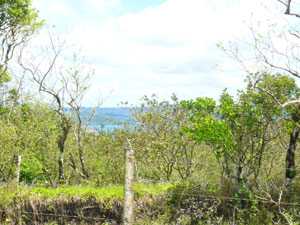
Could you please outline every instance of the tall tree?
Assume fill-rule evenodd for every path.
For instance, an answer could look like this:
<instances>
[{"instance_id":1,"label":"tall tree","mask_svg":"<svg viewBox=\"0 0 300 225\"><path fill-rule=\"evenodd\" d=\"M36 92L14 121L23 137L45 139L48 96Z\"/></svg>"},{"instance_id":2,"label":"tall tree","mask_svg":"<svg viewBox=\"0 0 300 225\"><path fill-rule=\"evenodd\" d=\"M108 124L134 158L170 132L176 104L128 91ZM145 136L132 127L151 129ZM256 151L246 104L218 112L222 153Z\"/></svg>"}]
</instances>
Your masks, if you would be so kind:
<instances>
[{"instance_id":1,"label":"tall tree","mask_svg":"<svg viewBox=\"0 0 300 225\"><path fill-rule=\"evenodd\" d=\"M197 158L201 154L199 150L201 147L186 135L181 133L181 129L187 124L187 111L183 108L175 95L172 96L172 101L158 101L157 96L153 95L150 99L146 96L142 99L143 103L139 106L134 107L131 112L132 116L137 123L135 124L134 137L132 137L132 143L136 149L140 149L141 150L136 152L136 157L141 159L147 170L152 172L157 180L165 180L169 181L177 175L183 181L187 181L192 175L198 165Z\"/></svg>"},{"instance_id":2,"label":"tall tree","mask_svg":"<svg viewBox=\"0 0 300 225\"><path fill-rule=\"evenodd\" d=\"M276 127L277 132L280 132L289 135L289 144L287 145L286 162L286 178L290 180L294 178L296 174L295 165L295 154L300 131L300 104L289 104L284 107L280 107L281 102L290 102L297 101L300 96L300 89L293 78L286 75L274 74L276 75L265 74L256 76L264 77L258 80L256 79L256 84L255 84L257 88L252 91L255 103L258 104L265 109L264 112L267 117L271 120L273 124L282 124ZM254 85L250 82L249 87Z\"/></svg>"},{"instance_id":3,"label":"tall tree","mask_svg":"<svg viewBox=\"0 0 300 225\"><path fill-rule=\"evenodd\" d=\"M7 69L9 60L11 60L14 54L15 49L19 46L25 44L39 29L43 25L43 21L38 21L38 13L36 9L32 8L31 4L31 0L1 0L0 3L0 67L0 83L8 80L8 76Z\"/></svg>"},{"instance_id":4,"label":"tall tree","mask_svg":"<svg viewBox=\"0 0 300 225\"><path fill-rule=\"evenodd\" d=\"M84 69L83 62L78 62L79 58L77 53L73 54L73 59L62 59L63 52L66 48L66 39L60 40L59 38L55 38L49 31L49 46L48 51L42 53L41 55L29 57L31 59L20 59L19 62L23 68L32 78L39 92L46 98L50 99L53 109L59 117L60 121L60 126L61 132L57 139L57 143L60 154L58 161L59 169L59 174L58 179L61 184L65 178L64 168L65 152L65 144L74 122L73 115L80 117L80 110L82 101L90 85L89 80L92 71ZM79 155L83 172L83 176L87 177L87 173L85 169L82 151L81 137L82 135L80 130L79 133L75 133L77 138L79 149ZM81 130L81 126L77 129Z\"/></svg>"},{"instance_id":5,"label":"tall tree","mask_svg":"<svg viewBox=\"0 0 300 225\"><path fill-rule=\"evenodd\" d=\"M300 98L298 92L293 94L289 93L282 93L280 88L290 88L291 92L295 91L295 87L289 86L282 87L287 84L288 77L283 78L268 76L267 74L279 73L293 77L296 79L300 79L300 48L299 41L300 37L299 26L300 15L297 11L298 2L294 0L274 0L273 2L280 5L274 10L283 9L284 14L277 11L276 17L267 18L267 15L265 21L260 21L257 25L252 23L249 26L251 40L247 39L246 46L253 46L252 51L242 52L245 43L238 40L229 42L228 45L218 44L219 47L231 58L241 65L253 80L252 87L264 92L273 99L273 104L281 108L282 112L288 112L289 118L293 125L289 132L290 138L290 142L287 153L286 160L286 179L293 179L295 176L295 155L296 145L299 135L299 128L298 124L299 120ZM268 84L269 80L272 82ZM269 85L276 85L272 87Z\"/></svg>"},{"instance_id":6,"label":"tall tree","mask_svg":"<svg viewBox=\"0 0 300 225\"><path fill-rule=\"evenodd\" d=\"M223 168L225 174L228 179L232 179L238 184L245 180L249 175L254 174L255 178L258 177L262 162L262 157L273 137L269 133L270 123L262 114L262 107L253 104L248 94L244 92L240 92L236 101L226 91L221 94L219 105L212 98L198 98L195 100L181 102L185 107L190 110L190 119L191 123L190 127L187 127L183 130L188 133L199 143L204 143L212 148L216 158Z\"/></svg>"}]
</instances>

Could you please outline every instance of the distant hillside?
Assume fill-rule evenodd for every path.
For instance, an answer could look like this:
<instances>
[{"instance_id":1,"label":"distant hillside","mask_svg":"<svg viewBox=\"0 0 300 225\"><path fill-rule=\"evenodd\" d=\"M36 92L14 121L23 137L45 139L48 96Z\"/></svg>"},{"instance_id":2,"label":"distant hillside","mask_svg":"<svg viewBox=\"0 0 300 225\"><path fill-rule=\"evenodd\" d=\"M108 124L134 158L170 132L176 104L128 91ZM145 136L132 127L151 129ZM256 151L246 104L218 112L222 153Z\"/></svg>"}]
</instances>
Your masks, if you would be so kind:
<instances>
[{"instance_id":1,"label":"distant hillside","mask_svg":"<svg viewBox=\"0 0 300 225\"><path fill-rule=\"evenodd\" d=\"M115 107L111 108L98 108L90 124L90 126L94 126L102 124L105 125L115 124L113 122L108 119L112 119L118 122L122 122L126 121L134 123L135 121L131 118L129 109ZM93 108L87 107L83 107L82 110L82 115L83 119L88 118L92 112Z\"/></svg>"}]
</instances>

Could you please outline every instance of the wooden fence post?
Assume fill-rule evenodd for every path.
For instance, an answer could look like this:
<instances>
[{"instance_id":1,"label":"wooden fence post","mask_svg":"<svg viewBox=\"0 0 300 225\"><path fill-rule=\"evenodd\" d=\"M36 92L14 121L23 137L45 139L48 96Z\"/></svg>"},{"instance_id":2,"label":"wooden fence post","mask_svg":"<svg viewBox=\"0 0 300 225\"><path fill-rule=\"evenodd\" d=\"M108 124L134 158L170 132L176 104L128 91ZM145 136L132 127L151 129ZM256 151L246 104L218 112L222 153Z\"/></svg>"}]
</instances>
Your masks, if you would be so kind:
<instances>
[{"instance_id":1,"label":"wooden fence post","mask_svg":"<svg viewBox=\"0 0 300 225\"><path fill-rule=\"evenodd\" d=\"M20 176L21 162L22 157L20 153L19 152L18 157L17 172L17 174L16 181L19 186L20 180Z\"/></svg>"},{"instance_id":2,"label":"wooden fence post","mask_svg":"<svg viewBox=\"0 0 300 225\"><path fill-rule=\"evenodd\" d=\"M124 193L123 214L123 224L126 225L132 225L134 222L134 215L133 211L134 207L134 188L133 190L134 182L134 178L135 160L134 151L130 144L130 148L125 148L125 176Z\"/></svg>"}]
</instances>

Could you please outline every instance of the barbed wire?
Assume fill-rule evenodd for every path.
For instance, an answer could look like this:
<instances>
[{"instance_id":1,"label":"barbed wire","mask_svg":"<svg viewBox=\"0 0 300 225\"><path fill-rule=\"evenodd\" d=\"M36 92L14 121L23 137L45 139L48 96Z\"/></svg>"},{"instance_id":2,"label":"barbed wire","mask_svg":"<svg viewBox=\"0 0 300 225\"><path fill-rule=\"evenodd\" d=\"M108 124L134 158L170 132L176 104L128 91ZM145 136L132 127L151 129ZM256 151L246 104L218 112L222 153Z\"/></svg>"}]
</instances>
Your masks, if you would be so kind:
<instances>
[{"instance_id":1,"label":"barbed wire","mask_svg":"<svg viewBox=\"0 0 300 225\"><path fill-rule=\"evenodd\" d=\"M255 199L243 198L234 197L220 196L215 195L195 194L191 194L180 192L170 192L172 193L167 192L167 194L178 195L192 197L203 197L202 201L206 201L217 200L215 201L222 200L247 201L254 202L269 203L276 204L277 202L273 200L266 200L254 198ZM10 210L8 211L12 211L15 213L28 214L36 216L36 215L47 216L60 217L64 217L82 219L88 220L107 221L118 222L122 222L122 220L105 218L106 217L100 217L80 216L74 215L60 214L50 213L36 212L32 212L17 210ZM288 202L284 202L280 201L280 205L285 205L300 206L300 203L292 202L294 203ZM1 212L7 212L6 210L0 209ZM124 190L127 191L133 191L131 190Z\"/></svg>"},{"instance_id":2,"label":"barbed wire","mask_svg":"<svg viewBox=\"0 0 300 225\"><path fill-rule=\"evenodd\" d=\"M210 201L214 200L216 201L221 200L242 201L256 202L267 203L276 204L277 202L273 200L254 199L233 197L223 196L212 195L198 194L191 194L180 192L170 192L172 193L167 192L167 194L178 195L190 197L202 197L201 201ZM122 222L122 220L117 219L113 219L102 217L80 216L76 215L58 214L54 213L32 212L27 211L23 210L10 210L12 209L8 210L11 211L15 213L23 214L27 214L35 216L62 217L73 218L83 220L93 220L101 222L107 221L114 222ZM300 206L300 203L292 202L294 203L288 202L284 202L280 201L280 205L285 205ZM1 212L7 213L7 210L0 209ZM133 191L131 190L124 190L127 191Z\"/></svg>"},{"instance_id":3,"label":"barbed wire","mask_svg":"<svg viewBox=\"0 0 300 225\"><path fill-rule=\"evenodd\" d=\"M184 190L181 192L176 192L166 190L162 192L170 196L177 195L186 197L201 198L196 200L205 201L218 201L222 200L235 201L257 202L264 203L277 204L295 206L300 206L300 203L294 202L285 202L278 200L278 202L275 201L277 200L271 199L261 199L264 197L256 196L252 198L233 197L227 196L220 196L216 195L200 194L186 193L184 192L188 190ZM12 209L6 210L0 209L1 212L13 211L14 213L27 214L35 216L50 216L55 218L60 217L65 217L83 220L93 220L101 222L105 221L116 222L122 222L122 220L106 218L104 217L97 217L85 216L71 215L63 214L51 213L35 212L31 212L23 210L10 210ZM124 191L132 192L134 190L127 190L125 189Z\"/></svg>"},{"instance_id":4,"label":"barbed wire","mask_svg":"<svg viewBox=\"0 0 300 225\"><path fill-rule=\"evenodd\" d=\"M266 165L259 166L255 165L251 165L245 164L240 166L247 169L269 169L281 167L281 169L292 170L299 169L300 171L300 165L295 166L295 168L289 168L277 163L278 164ZM181 164L186 163L186 161L172 160L163 160L145 159L139 159L135 158L135 162L137 163L141 163L145 162L149 163L153 162L164 163L179 163ZM214 166L217 166L221 168L227 167L230 168L234 168L234 169L238 166L233 163L235 162L231 162L231 163L227 165L219 163L213 163ZM193 167L194 166L201 166L199 165L207 166L211 166L212 164L212 163L202 162L198 162L192 161L194 162L188 162L189 163L194 163ZM273 168L268 168L268 167L272 167Z\"/></svg>"},{"instance_id":5,"label":"barbed wire","mask_svg":"<svg viewBox=\"0 0 300 225\"><path fill-rule=\"evenodd\" d=\"M192 194L181 192L164 192L171 195L178 195L190 197L202 197L206 199L200 199L203 200L210 200L214 199L216 200L220 199L225 200L246 201L255 202L269 203L273 203L274 205L274 200L261 199L262 197L256 198L254 197L253 199L245 198L234 197L224 196L211 195L201 194ZM300 203L294 202L284 202L280 201L280 204L285 205L287 205L300 206ZM130 192L133 190L126 190L124 191Z\"/></svg>"},{"instance_id":6,"label":"barbed wire","mask_svg":"<svg viewBox=\"0 0 300 225\"><path fill-rule=\"evenodd\" d=\"M111 219L103 217L94 217L80 216L72 215L60 214L48 213L36 212L32 212L17 210L9 210L12 211L15 213L27 214L34 215L50 216L57 217L65 217L74 218L90 220L97 220L102 222L103 221L121 222L123 221L121 220L115 219ZM6 212L6 210L0 209L1 212Z\"/></svg>"}]
</instances>

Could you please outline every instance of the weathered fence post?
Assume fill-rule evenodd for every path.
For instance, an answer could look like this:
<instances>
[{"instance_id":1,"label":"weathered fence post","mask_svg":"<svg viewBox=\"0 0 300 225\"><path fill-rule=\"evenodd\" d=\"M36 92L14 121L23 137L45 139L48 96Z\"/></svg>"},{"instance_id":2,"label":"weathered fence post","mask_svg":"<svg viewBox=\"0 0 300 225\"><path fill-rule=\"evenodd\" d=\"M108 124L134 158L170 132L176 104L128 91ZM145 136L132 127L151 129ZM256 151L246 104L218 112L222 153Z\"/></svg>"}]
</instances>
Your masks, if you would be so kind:
<instances>
[{"instance_id":1,"label":"weathered fence post","mask_svg":"<svg viewBox=\"0 0 300 225\"><path fill-rule=\"evenodd\" d=\"M21 157L22 159L21 154L19 154L18 157L17 172L17 174L16 181L18 185L20 182L20 171L21 167L20 169L21 165Z\"/></svg>"},{"instance_id":2,"label":"weathered fence post","mask_svg":"<svg viewBox=\"0 0 300 225\"><path fill-rule=\"evenodd\" d=\"M134 188L133 190L134 182L134 176L135 162L134 151L129 142L130 148L125 148L125 176L124 193L123 214L123 224L126 225L132 225L134 222L134 215L133 211L134 207Z\"/></svg>"}]
</instances>

